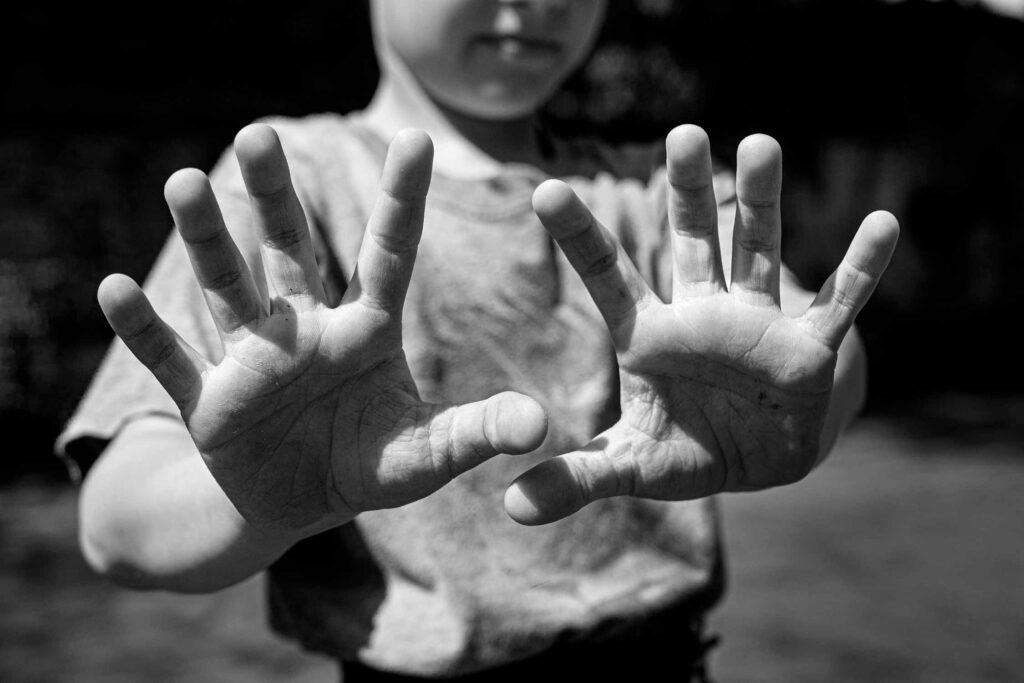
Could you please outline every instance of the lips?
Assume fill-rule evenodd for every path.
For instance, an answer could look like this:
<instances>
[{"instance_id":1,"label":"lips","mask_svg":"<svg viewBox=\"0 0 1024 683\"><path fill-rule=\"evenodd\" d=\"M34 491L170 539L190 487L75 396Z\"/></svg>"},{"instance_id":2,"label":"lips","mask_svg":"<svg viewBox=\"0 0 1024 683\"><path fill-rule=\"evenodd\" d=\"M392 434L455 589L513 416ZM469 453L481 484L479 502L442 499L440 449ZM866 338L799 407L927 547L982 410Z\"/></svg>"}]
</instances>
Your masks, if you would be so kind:
<instances>
[{"instance_id":1,"label":"lips","mask_svg":"<svg viewBox=\"0 0 1024 683\"><path fill-rule=\"evenodd\" d=\"M562 51L560 46L555 42L543 39L520 36L504 35L487 35L478 37L475 43L485 52L508 64L537 68L547 67L554 63L559 57Z\"/></svg>"}]
</instances>

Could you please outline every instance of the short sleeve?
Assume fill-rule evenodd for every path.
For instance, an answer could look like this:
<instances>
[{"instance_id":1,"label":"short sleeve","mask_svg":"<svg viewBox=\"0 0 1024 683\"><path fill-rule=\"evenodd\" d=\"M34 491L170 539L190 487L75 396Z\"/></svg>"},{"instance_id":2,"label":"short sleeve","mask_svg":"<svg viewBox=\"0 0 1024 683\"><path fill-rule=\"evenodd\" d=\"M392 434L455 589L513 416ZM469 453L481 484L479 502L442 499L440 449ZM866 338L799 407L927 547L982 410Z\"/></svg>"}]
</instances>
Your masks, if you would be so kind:
<instances>
[{"instance_id":1,"label":"short sleeve","mask_svg":"<svg viewBox=\"0 0 1024 683\"><path fill-rule=\"evenodd\" d=\"M147 415L161 415L180 420L180 413L175 404L152 375L132 354L120 339L115 338L83 398L56 442L57 453L66 463L72 478L79 479L97 458L105 446L130 420ZM143 286L155 310L185 340L211 361L217 361L222 354L218 335L194 276L183 245L176 235L171 234Z\"/></svg>"},{"instance_id":2,"label":"short sleeve","mask_svg":"<svg viewBox=\"0 0 1024 683\"><path fill-rule=\"evenodd\" d=\"M157 415L181 421L180 412L174 402L146 367L136 359L123 342L115 336L87 391L56 441L56 455L63 460L73 480L80 480L110 442L127 423L140 417ZM223 356L223 347L183 244L173 228L142 286L155 311L185 341L211 362L217 362ZM226 222L231 227L243 223L248 211L246 194L237 164L230 149L225 151L209 175ZM235 226L230 232L244 254L256 242Z\"/></svg>"}]
</instances>

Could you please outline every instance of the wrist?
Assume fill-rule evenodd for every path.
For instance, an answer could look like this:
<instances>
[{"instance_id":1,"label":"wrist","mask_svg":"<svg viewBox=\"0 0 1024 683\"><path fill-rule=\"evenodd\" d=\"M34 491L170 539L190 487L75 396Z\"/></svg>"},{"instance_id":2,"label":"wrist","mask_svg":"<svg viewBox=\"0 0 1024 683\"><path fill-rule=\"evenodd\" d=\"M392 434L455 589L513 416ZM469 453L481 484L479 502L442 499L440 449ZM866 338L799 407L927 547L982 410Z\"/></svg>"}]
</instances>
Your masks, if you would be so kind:
<instances>
[{"instance_id":1,"label":"wrist","mask_svg":"<svg viewBox=\"0 0 1024 683\"><path fill-rule=\"evenodd\" d=\"M266 553L278 552L278 557L291 547L301 541L347 523L354 519L356 515L336 516L327 517L300 528L290 528L278 527L271 524L260 524L247 521L236 510L232 509L236 519L235 523L238 529L239 541L255 548L260 548Z\"/></svg>"}]
</instances>

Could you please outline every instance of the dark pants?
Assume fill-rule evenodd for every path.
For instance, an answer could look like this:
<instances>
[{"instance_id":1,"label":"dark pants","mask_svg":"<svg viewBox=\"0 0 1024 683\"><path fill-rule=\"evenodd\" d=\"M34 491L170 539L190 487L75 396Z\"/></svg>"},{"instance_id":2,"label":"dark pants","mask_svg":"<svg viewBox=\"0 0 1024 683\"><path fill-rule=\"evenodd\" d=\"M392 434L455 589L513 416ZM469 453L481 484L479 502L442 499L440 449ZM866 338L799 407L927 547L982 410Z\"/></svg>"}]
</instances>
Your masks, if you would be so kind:
<instances>
[{"instance_id":1,"label":"dark pants","mask_svg":"<svg viewBox=\"0 0 1024 683\"><path fill-rule=\"evenodd\" d=\"M717 636L704 637L701 622L695 622L691 628L668 633L646 630L632 630L594 641L562 643L545 652L528 659L485 671L446 679L463 683L539 683L555 676L571 680L635 680L653 683L662 681L677 683L709 683L705 660L707 651L718 642ZM354 662L344 662L343 667L343 683L413 683L430 679L378 671Z\"/></svg>"}]
</instances>

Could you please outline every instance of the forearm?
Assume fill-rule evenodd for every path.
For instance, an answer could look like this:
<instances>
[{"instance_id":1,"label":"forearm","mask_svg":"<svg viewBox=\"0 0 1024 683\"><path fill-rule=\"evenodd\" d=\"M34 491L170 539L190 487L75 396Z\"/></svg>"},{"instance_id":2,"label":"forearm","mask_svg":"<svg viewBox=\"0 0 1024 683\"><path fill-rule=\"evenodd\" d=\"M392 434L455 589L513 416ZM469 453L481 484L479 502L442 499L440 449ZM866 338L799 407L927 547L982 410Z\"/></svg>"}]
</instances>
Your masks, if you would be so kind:
<instances>
[{"instance_id":1,"label":"forearm","mask_svg":"<svg viewBox=\"0 0 1024 683\"><path fill-rule=\"evenodd\" d=\"M210 592L233 585L263 570L299 538L254 529L240 516L210 474L183 427L172 420L158 417L141 419L128 425L95 465L84 482L80 502L80 547L92 568L120 584L138 589L160 589L189 593Z\"/></svg>"}]
</instances>

